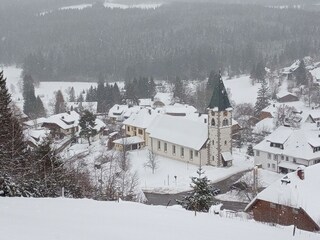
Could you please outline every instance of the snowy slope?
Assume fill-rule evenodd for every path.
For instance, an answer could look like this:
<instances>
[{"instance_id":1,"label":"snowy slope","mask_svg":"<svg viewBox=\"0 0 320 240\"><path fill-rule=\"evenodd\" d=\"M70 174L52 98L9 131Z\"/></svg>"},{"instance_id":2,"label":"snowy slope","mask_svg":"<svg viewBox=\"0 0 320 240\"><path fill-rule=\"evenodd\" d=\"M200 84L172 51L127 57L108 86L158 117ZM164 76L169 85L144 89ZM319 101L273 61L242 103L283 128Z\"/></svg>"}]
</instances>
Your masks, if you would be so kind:
<instances>
[{"instance_id":1,"label":"snowy slope","mask_svg":"<svg viewBox=\"0 0 320 240\"><path fill-rule=\"evenodd\" d=\"M87 240L91 239L98 240L112 239L117 240L142 240L146 239L161 240L176 240L180 239L187 240L199 239L203 240L222 239L230 240L234 239L241 240L261 240L278 239L285 240L293 239L298 240L319 239L319 235L298 230L296 236L292 238L292 227L273 227L259 223L237 219L223 218L213 214L199 213L195 217L193 212L184 210L176 206L168 208L161 206L149 206L137 203L123 202L100 202L91 200L47 199L4 198L0 198L0 211L1 215L0 222L1 240Z\"/></svg>"}]
</instances>

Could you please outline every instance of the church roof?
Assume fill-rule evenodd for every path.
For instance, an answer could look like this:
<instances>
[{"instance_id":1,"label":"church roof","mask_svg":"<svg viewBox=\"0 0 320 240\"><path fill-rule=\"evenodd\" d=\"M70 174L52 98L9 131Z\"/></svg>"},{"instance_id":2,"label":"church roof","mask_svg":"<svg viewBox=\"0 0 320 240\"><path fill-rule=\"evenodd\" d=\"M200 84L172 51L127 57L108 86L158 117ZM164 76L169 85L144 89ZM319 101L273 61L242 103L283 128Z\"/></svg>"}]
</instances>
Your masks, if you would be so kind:
<instances>
[{"instance_id":1,"label":"church roof","mask_svg":"<svg viewBox=\"0 0 320 240\"><path fill-rule=\"evenodd\" d=\"M213 92L208 108L212 109L217 108L218 108L218 111L223 111L231 107L231 105L228 97L227 92L224 85L221 75L220 76L219 82L215 84L213 91Z\"/></svg>"}]
</instances>

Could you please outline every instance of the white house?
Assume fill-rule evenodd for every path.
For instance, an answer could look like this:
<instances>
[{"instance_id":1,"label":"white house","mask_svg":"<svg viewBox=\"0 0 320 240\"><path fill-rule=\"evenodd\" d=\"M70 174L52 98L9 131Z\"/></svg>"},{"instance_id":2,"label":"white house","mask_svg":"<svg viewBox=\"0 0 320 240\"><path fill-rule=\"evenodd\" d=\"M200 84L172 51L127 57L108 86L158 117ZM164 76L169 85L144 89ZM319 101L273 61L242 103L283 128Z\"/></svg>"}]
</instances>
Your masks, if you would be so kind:
<instances>
[{"instance_id":1,"label":"white house","mask_svg":"<svg viewBox=\"0 0 320 240\"><path fill-rule=\"evenodd\" d=\"M317 127L320 127L320 111L318 108L317 110L313 110L309 111L309 114L306 120L307 123L313 123L317 124Z\"/></svg>"},{"instance_id":2,"label":"white house","mask_svg":"<svg viewBox=\"0 0 320 240\"><path fill-rule=\"evenodd\" d=\"M299 165L309 166L320 162L320 131L312 124L305 124L299 129L293 129L289 127L280 126L261 142L254 147L255 155L254 157L255 165L260 165L264 169L276 172L286 173L295 171Z\"/></svg>"}]
</instances>

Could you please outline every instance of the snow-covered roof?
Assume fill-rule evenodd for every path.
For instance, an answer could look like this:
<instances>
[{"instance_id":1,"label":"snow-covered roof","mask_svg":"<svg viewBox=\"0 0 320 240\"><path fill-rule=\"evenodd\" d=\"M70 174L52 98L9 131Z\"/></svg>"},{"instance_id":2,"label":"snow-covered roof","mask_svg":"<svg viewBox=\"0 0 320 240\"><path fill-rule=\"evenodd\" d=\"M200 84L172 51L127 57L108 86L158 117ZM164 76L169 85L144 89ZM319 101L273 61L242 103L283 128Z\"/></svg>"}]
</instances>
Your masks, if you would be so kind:
<instances>
[{"instance_id":1,"label":"snow-covered roof","mask_svg":"<svg viewBox=\"0 0 320 240\"><path fill-rule=\"evenodd\" d=\"M282 69L282 73L287 74L294 72L299 66L300 62L300 60L297 60L290 66Z\"/></svg>"},{"instance_id":2,"label":"snow-covered roof","mask_svg":"<svg viewBox=\"0 0 320 240\"><path fill-rule=\"evenodd\" d=\"M125 110L123 116L126 120L128 118L133 114L138 112L143 108L140 106L130 106L129 108Z\"/></svg>"},{"instance_id":3,"label":"snow-covered roof","mask_svg":"<svg viewBox=\"0 0 320 240\"><path fill-rule=\"evenodd\" d=\"M111 117L118 117L118 116L123 114L123 112L129 108L128 105L123 105L115 104L109 111L108 116Z\"/></svg>"},{"instance_id":4,"label":"snow-covered roof","mask_svg":"<svg viewBox=\"0 0 320 240\"><path fill-rule=\"evenodd\" d=\"M42 123L46 124L45 123L55 124L59 126L60 128L65 129L70 129L70 128L78 126L80 116L77 112L73 111L70 111L70 112L53 115L49 117Z\"/></svg>"},{"instance_id":5,"label":"snow-covered roof","mask_svg":"<svg viewBox=\"0 0 320 240\"><path fill-rule=\"evenodd\" d=\"M279 98L282 98L288 95L293 95L291 96L298 97L293 93L291 93L286 91L282 91L280 92L276 95L278 99Z\"/></svg>"},{"instance_id":6,"label":"snow-covered roof","mask_svg":"<svg viewBox=\"0 0 320 240\"><path fill-rule=\"evenodd\" d=\"M97 107L98 103L96 102L67 102L66 105L67 105L67 109L69 110L73 109L71 110L77 110L81 107L85 110L89 110L91 112L96 113L97 111Z\"/></svg>"},{"instance_id":7,"label":"snow-covered roof","mask_svg":"<svg viewBox=\"0 0 320 240\"><path fill-rule=\"evenodd\" d=\"M185 118L171 116L169 115L158 115L152 123L147 129L147 131L150 135L151 138L159 139L165 141L175 144L179 145L196 150L200 150L207 140L208 136L208 128L206 124L202 124Z\"/></svg>"},{"instance_id":8,"label":"snow-covered roof","mask_svg":"<svg viewBox=\"0 0 320 240\"><path fill-rule=\"evenodd\" d=\"M194 113L198 110L196 108L190 105L184 104L175 103L174 105L165 106L163 109L164 109L165 113L170 114L181 114Z\"/></svg>"},{"instance_id":9,"label":"snow-covered roof","mask_svg":"<svg viewBox=\"0 0 320 240\"><path fill-rule=\"evenodd\" d=\"M134 137L130 137L118 139L114 141L112 141L116 144L126 145L130 145L134 144L143 143L144 141L143 139L137 136L132 136Z\"/></svg>"},{"instance_id":10,"label":"snow-covered roof","mask_svg":"<svg viewBox=\"0 0 320 240\"><path fill-rule=\"evenodd\" d=\"M192 112L190 113L186 113L185 119L186 118L190 120L205 124L208 124L208 114L201 114L196 112Z\"/></svg>"},{"instance_id":11,"label":"snow-covered roof","mask_svg":"<svg viewBox=\"0 0 320 240\"><path fill-rule=\"evenodd\" d=\"M45 123L46 118L42 117L43 118L38 118L36 119L27 121L23 123L25 125L31 127L33 127L37 125L41 125L44 121Z\"/></svg>"},{"instance_id":12,"label":"snow-covered roof","mask_svg":"<svg viewBox=\"0 0 320 240\"><path fill-rule=\"evenodd\" d=\"M28 129L23 132L26 139L26 140L31 142L35 145L37 146L39 144L50 134L50 130L44 129L37 129L39 130L32 129Z\"/></svg>"},{"instance_id":13,"label":"snow-covered roof","mask_svg":"<svg viewBox=\"0 0 320 240\"><path fill-rule=\"evenodd\" d=\"M233 157L231 153L229 152L222 152L221 154L225 162L226 161L232 161L233 159Z\"/></svg>"},{"instance_id":14,"label":"snow-covered roof","mask_svg":"<svg viewBox=\"0 0 320 240\"><path fill-rule=\"evenodd\" d=\"M320 151L314 151L313 147L317 147L320 146L319 130L315 127L310 126L313 124L305 124L299 129L294 129L287 127L281 126L274 131L265 139L254 147L254 149L275 154L282 154L286 156L308 160L319 159L320 157ZM270 143L274 143L283 144L283 149L275 147L271 147Z\"/></svg>"},{"instance_id":15,"label":"snow-covered roof","mask_svg":"<svg viewBox=\"0 0 320 240\"><path fill-rule=\"evenodd\" d=\"M106 127L106 124L101 120L97 118L95 120L95 124L96 124L94 128L95 129L98 131L102 130L101 129Z\"/></svg>"},{"instance_id":16,"label":"snow-covered roof","mask_svg":"<svg viewBox=\"0 0 320 240\"><path fill-rule=\"evenodd\" d=\"M318 109L314 110L311 110L308 112L310 116L311 116L313 120L318 119L320 119L320 110Z\"/></svg>"},{"instance_id":17,"label":"snow-covered roof","mask_svg":"<svg viewBox=\"0 0 320 240\"><path fill-rule=\"evenodd\" d=\"M141 109L139 112L133 114L127 119L123 122L124 125L128 125L140 128L144 128L145 129L149 127L149 126L156 117L157 116L159 115L156 111L152 109L148 109L144 108L145 109Z\"/></svg>"},{"instance_id":18,"label":"snow-covered roof","mask_svg":"<svg viewBox=\"0 0 320 240\"><path fill-rule=\"evenodd\" d=\"M255 125L253 129L253 133L260 134L258 133L265 132L271 132L274 128L274 118L266 118L260 121Z\"/></svg>"},{"instance_id":19,"label":"snow-covered roof","mask_svg":"<svg viewBox=\"0 0 320 240\"><path fill-rule=\"evenodd\" d=\"M159 101L163 103L165 105L169 105L173 103L173 94L171 93L166 93L158 92L154 97L154 102Z\"/></svg>"},{"instance_id":20,"label":"snow-covered roof","mask_svg":"<svg viewBox=\"0 0 320 240\"><path fill-rule=\"evenodd\" d=\"M146 99L139 99L139 106L150 106L150 108L153 104L153 103L152 99L148 98Z\"/></svg>"},{"instance_id":21,"label":"snow-covered roof","mask_svg":"<svg viewBox=\"0 0 320 240\"><path fill-rule=\"evenodd\" d=\"M270 202L277 204L288 206L294 208L302 208L319 226L320 220L320 210L319 206L320 198L320 191L317 190L317 188L320 184L320 164L316 164L309 167L303 168L304 174L304 180L300 179L296 172L288 173L283 179L285 179L287 183L283 183L282 179L281 179L276 181L264 190L258 194L256 198L245 208L249 209L256 200L262 200Z\"/></svg>"}]
</instances>

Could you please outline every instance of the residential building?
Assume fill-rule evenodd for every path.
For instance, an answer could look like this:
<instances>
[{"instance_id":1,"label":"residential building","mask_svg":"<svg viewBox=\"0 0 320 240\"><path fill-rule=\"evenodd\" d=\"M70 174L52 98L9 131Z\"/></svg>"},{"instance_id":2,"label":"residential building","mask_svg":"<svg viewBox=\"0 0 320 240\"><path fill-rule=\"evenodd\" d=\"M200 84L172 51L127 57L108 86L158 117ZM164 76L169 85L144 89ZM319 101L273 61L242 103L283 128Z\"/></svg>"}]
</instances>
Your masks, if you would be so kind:
<instances>
[{"instance_id":1,"label":"residential building","mask_svg":"<svg viewBox=\"0 0 320 240\"><path fill-rule=\"evenodd\" d=\"M275 130L261 142L254 147L255 154L254 158L255 164L265 169L275 172L286 173L295 171L299 165L310 166L320 162L320 133L314 124L310 124L304 123L299 130L288 127L281 126Z\"/></svg>"},{"instance_id":2,"label":"residential building","mask_svg":"<svg viewBox=\"0 0 320 240\"><path fill-rule=\"evenodd\" d=\"M274 223L287 226L293 225L300 229L310 231L320 231L320 210L319 206L320 198L320 193L317 189L320 184L320 163L309 167L300 167L294 172L288 174L275 182L258 194L245 209L246 212L252 212L253 216L256 221Z\"/></svg>"}]
</instances>

